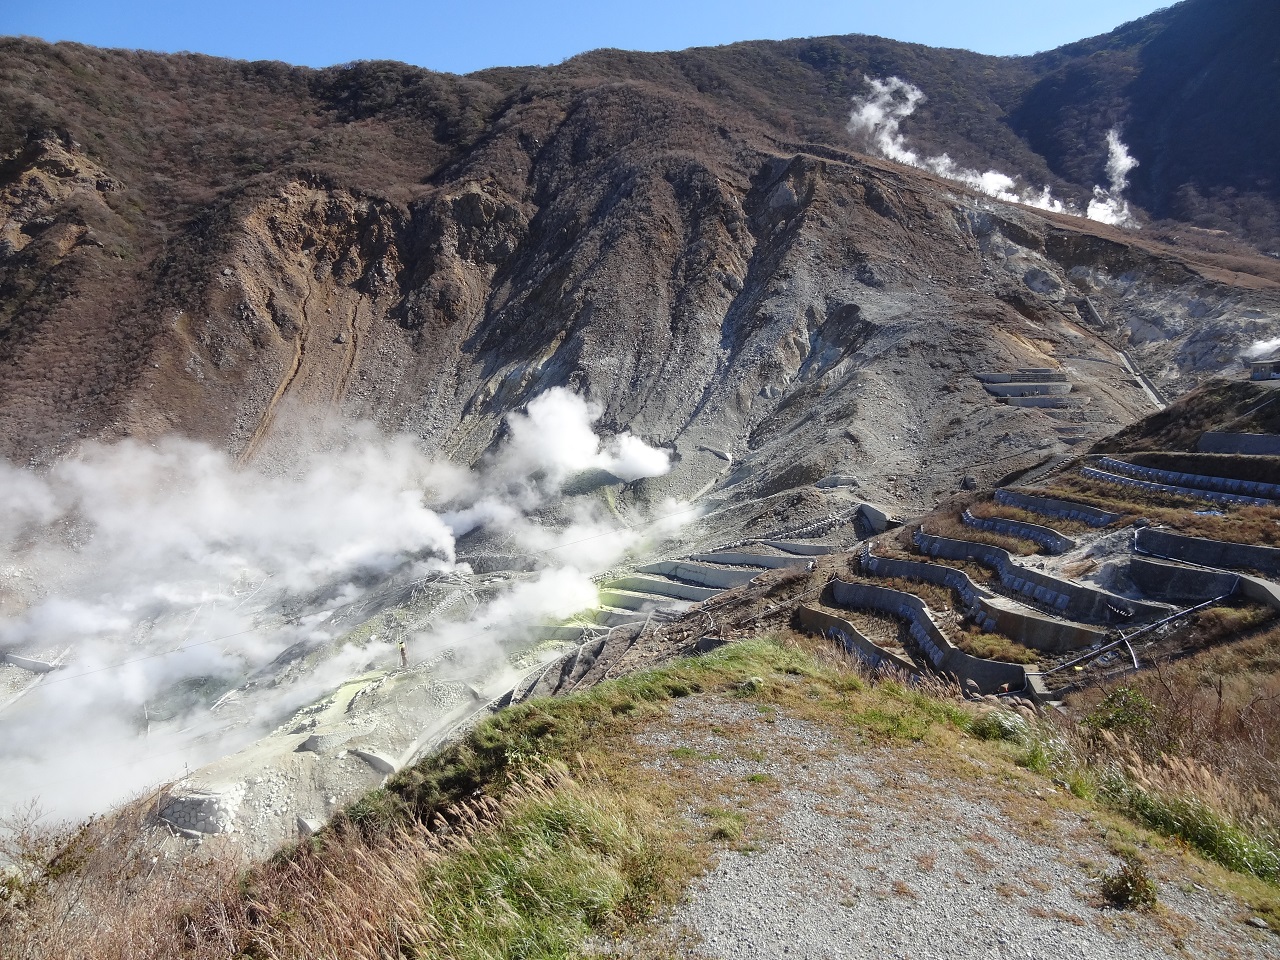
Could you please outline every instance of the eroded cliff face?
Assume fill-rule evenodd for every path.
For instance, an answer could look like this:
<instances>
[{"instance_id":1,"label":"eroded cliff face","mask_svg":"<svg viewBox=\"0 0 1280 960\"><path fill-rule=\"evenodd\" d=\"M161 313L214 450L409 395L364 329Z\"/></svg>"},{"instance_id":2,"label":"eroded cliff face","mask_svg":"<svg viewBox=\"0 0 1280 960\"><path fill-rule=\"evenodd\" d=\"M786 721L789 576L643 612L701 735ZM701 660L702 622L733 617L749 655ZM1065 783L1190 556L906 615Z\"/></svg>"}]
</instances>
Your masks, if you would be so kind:
<instances>
[{"instance_id":1,"label":"eroded cliff face","mask_svg":"<svg viewBox=\"0 0 1280 960\"><path fill-rule=\"evenodd\" d=\"M500 436L503 415L550 386L568 385L604 408L603 429L627 429L678 452L677 467L648 493L689 496L717 483L734 499L763 499L835 474L859 477L865 495L901 508L924 506L971 474L1000 476L1110 432L1153 408L1116 346L1172 394L1212 374L1237 371L1241 349L1277 326L1277 283L1266 273L1231 272L1208 255L1188 257L1098 225L993 202L932 179L864 159L761 153L725 156L718 165L679 151L642 165L633 141L584 157L575 177L561 177L567 161L532 160L525 171L469 169L410 205L299 181L236 211L221 224L198 302L168 316L124 417L109 430L146 436L178 429L250 457L270 458L317 433L321 420L371 420L390 431L408 431L460 462L474 461ZM996 402L972 375L1022 367L1065 371L1074 389L1062 408L1016 408ZM546 152L581 138L577 130L549 133Z\"/></svg>"},{"instance_id":2,"label":"eroded cliff face","mask_svg":"<svg viewBox=\"0 0 1280 960\"><path fill-rule=\"evenodd\" d=\"M829 474L858 477L864 495L903 509L926 506L970 473L990 480L1107 433L1150 410L1152 401L1117 348L1171 395L1215 374L1236 372L1245 346L1280 332L1280 264L1249 252L1162 246L1140 234L994 201L953 183L826 145L789 143L766 121L646 81L584 81L491 94L486 120L420 179L375 190L331 173L270 172L194 206L189 219L143 230L146 190L102 166L75 140L46 136L6 160L0 206L5 323L0 422L7 455L47 463L86 439L183 433L265 462L319 436L321 423L364 421L415 435L455 461L474 462L500 437L503 416L549 386L570 386L603 408L602 430L628 429L678 453L672 475L637 487L640 497L689 496L715 486L734 503L797 492ZM1074 387L1062 407L1019 407L998 403L972 375L1021 367L1053 368Z\"/></svg>"}]
</instances>

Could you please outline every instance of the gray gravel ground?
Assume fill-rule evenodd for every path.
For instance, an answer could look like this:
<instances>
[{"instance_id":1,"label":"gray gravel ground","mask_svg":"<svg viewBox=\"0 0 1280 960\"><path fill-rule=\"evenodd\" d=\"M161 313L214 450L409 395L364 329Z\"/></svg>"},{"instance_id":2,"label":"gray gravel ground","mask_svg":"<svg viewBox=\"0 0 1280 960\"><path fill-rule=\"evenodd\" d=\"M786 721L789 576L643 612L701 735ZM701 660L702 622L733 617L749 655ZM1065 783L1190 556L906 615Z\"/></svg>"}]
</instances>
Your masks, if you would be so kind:
<instances>
[{"instance_id":1,"label":"gray gravel ground","mask_svg":"<svg viewBox=\"0 0 1280 960\"><path fill-rule=\"evenodd\" d=\"M1120 865L1107 840L1107 828L1040 780L1017 776L1010 778L977 756L945 765L922 763L924 747L847 747L813 723L758 709L754 703L694 697L675 704L670 721L651 728L641 740L660 768L695 767L708 795L690 798L689 815L696 829L706 831L708 798L718 793L720 806L745 814L748 832L725 851L664 922L634 942L595 945L600 954L729 958L1045 958L1280 957L1280 936L1249 926L1247 907L1212 886L1196 861L1161 849L1145 848L1141 852L1159 886L1160 906L1150 913L1106 908L1095 877Z\"/></svg>"}]
</instances>

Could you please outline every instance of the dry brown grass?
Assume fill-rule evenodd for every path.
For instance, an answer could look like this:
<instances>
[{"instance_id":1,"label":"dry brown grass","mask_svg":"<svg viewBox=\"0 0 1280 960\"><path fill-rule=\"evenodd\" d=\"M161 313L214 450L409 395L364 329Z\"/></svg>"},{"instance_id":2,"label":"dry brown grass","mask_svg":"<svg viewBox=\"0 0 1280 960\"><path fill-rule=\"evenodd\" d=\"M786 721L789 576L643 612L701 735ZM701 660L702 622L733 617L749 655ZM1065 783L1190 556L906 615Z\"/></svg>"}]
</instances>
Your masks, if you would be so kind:
<instances>
[{"instance_id":1,"label":"dry brown grass","mask_svg":"<svg viewBox=\"0 0 1280 960\"><path fill-rule=\"evenodd\" d=\"M1148 779L1156 778L1155 769L1173 758L1203 766L1226 793L1244 799L1249 812L1280 824L1280 626L1240 641L1216 647L1172 665L1159 664L1118 684L1083 692L1071 698L1072 709L1084 717L1095 716L1095 729L1107 729L1124 739L1124 748ZM1113 724L1106 722L1108 698L1121 688L1133 691L1135 707L1115 715ZM1216 804L1222 799L1217 786L1204 798ZM1177 779L1185 772L1175 766L1167 774Z\"/></svg>"},{"instance_id":2,"label":"dry brown grass","mask_svg":"<svg viewBox=\"0 0 1280 960\"><path fill-rule=\"evenodd\" d=\"M1000 518L1047 527L1066 536L1076 536L1088 533L1096 529L1081 521L1058 517L1049 517L1019 508L990 501L979 501L968 508L974 516L989 518Z\"/></svg>"},{"instance_id":3,"label":"dry brown grass","mask_svg":"<svg viewBox=\"0 0 1280 960\"><path fill-rule=\"evenodd\" d=\"M1220 505L1201 499L1164 494L1104 483L1074 474L1059 477L1053 488L1046 489L1045 494L1064 497L1112 511L1140 514L1153 521L1166 525L1181 534L1235 543L1280 546L1280 508L1248 505ZM1206 510L1223 515L1203 514Z\"/></svg>"},{"instance_id":4,"label":"dry brown grass","mask_svg":"<svg viewBox=\"0 0 1280 960\"><path fill-rule=\"evenodd\" d=\"M928 534L986 544L1001 548L1016 556L1027 556L1037 553L1041 548L1032 541L1016 538L978 529L967 525L955 514L946 513L931 515L924 523L924 529Z\"/></svg>"},{"instance_id":5,"label":"dry brown grass","mask_svg":"<svg viewBox=\"0 0 1280 960\"><path fill-rule=\"evenodd\" d=\"M981 658L1019 664L1037 663L1041 656L1035 651L1000 634L990 633L971 628L955 631L952 639L960 649L970 654Z\"/></svg>"},{"instance_id":6,"label":"dry brown grass","mask_svg":"<svg viewBox=\"0 0 1280 960\"><path fill-rule=\"evenodd\" d=\"M1251 636L1173 662L1157 661L1141 672L1068 696L1069 716L1052 713L1028 728L1025 742L1017 748L1021 765L1051 775L1078 797L1098 797L1138 823L1189 844L1210 859L1239 874L1252 875L1271 884L1280 883L1280 655L1276 651L1280 628L1254 629ZM1200 630L1234 629L1235 622L1255 617L1258 611L1245 608L1214 613ZM1280 918L1280 898L1255 886L1249 893L1251 908L1268 918Z\"/></svg>"},{"instance_id":7,"label":"dry brown grass","mask_svg":"<svg viewBox=\"0 0 1280 960\"><path fill-rule=\"evenodd\" d=\"M11 864L0 898L0 939L6 942L4 955L19 960L68 957L109 958L176 956L189 949L195 957L228 955L229 942L205 942L197 930L183 930L182 918L233 897L240 863L230 850L209 849L183 854L160 854L144 826L147 803L144 798L110 817L96 818L80 825L46 825L31 807L2 826L4 841L0 859Z\"/></svg>"},{"instance_id":8,"label":"dry brown grass","mask_svg":"<svg viewBox=\"0 0 1280 960\"><path fill-rule=\"evenodd\" d=\"M952 610L955 606L955 599L952 591L945 586L921 580L896 577L867 579L870 583L890 589L912 594L923 600L934 613L944 613Z\"/></svg>"}]
</instances>

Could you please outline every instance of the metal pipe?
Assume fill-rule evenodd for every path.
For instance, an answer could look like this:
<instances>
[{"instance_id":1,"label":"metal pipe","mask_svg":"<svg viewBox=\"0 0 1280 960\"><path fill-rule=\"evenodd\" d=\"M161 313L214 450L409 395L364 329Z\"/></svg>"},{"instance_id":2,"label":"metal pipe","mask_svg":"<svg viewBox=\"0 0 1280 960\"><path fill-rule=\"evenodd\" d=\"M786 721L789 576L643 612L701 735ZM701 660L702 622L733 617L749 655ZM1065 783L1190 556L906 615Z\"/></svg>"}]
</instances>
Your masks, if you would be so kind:
<instances>
[{"instance_id":1,"label":"metal pipe","mask_svg":"<svg viewBox=\"0 0 1280 960\"><path fill-rule=\"evenodd\" d=\"M1138 667L1137 658L1129 641L1140 635L1179 618L1228 598L1233 594L1229 593L1209 600L1183 610L1139 629L1127 636L1123 635L1118 639L1084 655L1038 674L1043 677L1091 659L1122 645L1128 646L1136 670Z\"/></svg>"}]
</instances>

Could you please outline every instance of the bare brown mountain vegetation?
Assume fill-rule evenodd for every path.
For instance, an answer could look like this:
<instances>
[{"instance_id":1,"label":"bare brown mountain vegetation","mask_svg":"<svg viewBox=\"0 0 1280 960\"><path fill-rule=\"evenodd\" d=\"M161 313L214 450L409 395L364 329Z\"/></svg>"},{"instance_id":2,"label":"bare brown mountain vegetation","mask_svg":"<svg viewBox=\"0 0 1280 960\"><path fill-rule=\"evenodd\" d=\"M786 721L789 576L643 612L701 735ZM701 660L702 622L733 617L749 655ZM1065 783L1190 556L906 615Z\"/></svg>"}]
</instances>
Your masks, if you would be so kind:
<instances>
[{"instance_id":1,"label":"bare brown mountain vegetation","mask_svg":"<svg viewBox=\"0 0 1280 960\"><path fill-rule=\"evenodd\" d=\"M1106 151L1093 128L1081 129L1069 160L1018 127L1016 107L1073 64L1141 58L1158 39L1184 35L1206 5L1190 1L1099 39L1032 58L992 58L855 36L656 54L597 51L548 69L499 69L459 78L392 63L360 63L320 70L6 40L1 71L0 422L8 455L47 463L87 437L184 431L249 456L262 448L281 409L333 412L420 434L449 453L470 460L491 443L503 412L551 384L571 384L605 406L605 428L627 423L681 453L676 485L694 491L735 461L787 437L788 488L842 468L894 475L900 448L909 463L934 446L949 473L1048 447L1073 431L1096 438L1146 409L1111 345L1128 347L1145 371L1173 394L1235 364L1240 348L1273 331L1280 265L1232 241L1167 226L1151 237L986 201L955 184L855 154L843 124L866 75L903 75L931 95L906 130L920 146L1082 196L1102 175L1078 150ZM1069 413L993 408L967 374L1000 365L1072 366L1087 407ZM884 450L866 433L897 415L913 428ZM978 402L983 408L959 437L954 413ZM884 488L879 495L907 501L934 491ZM1052 89L1078 99L1084 93L1059 77Z\"/></svg>"}]
</instances>

